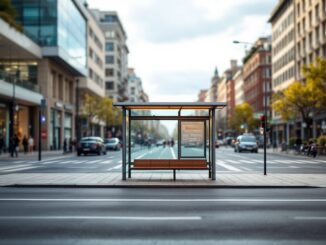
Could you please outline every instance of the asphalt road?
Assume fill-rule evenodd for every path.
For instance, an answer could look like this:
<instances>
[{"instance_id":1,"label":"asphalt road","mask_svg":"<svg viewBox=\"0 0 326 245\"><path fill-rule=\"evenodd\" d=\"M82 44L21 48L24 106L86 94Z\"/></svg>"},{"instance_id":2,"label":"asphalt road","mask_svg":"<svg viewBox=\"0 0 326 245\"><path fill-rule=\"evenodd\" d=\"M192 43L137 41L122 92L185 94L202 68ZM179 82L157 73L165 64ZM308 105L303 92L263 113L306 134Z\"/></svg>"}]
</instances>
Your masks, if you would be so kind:
<instances>
[{"instance_id":1,"label":"asphalt road","mask_svg":"<svg viewBox=\"0 0 326 245\"><path fill-rule=\"evenodd\" d=\"M326 224L326 189L180 189L167 188L163 189L92 189L18 188L0 188L0 244L7 244L326 244L325 228Z\"/></svg>"},{"instance_id":2,"label":"asphalt road","mask_svg":"<svg viewBox=\"0 0 326 245\"><path fill-rule=\"evenodd\" d=\"M35 159L21 157L17 159L4 160L0 158L0 174L21 173L74 173L121 172L121 151L108 151L107 155L90 155L77 157L74 153L73 155L50 157L40 162ZM261 148L259 153L235 153L232 148L222 147L216 150L217 168L217 173L241 173L254 172L263 173L263 152ZM326 173L326 160L317 157L316 159L304 156L283 155L271 154L267 154L267 169L268 173L305 173L309 174L318 173ZM132 159L138 158L157 159L175 158L178 156L176 147L161 147L155 147L139 149L132 153ZM188 148L187 151L193 150L194 153L199 150Z\"/></svg>"}]
</instances>

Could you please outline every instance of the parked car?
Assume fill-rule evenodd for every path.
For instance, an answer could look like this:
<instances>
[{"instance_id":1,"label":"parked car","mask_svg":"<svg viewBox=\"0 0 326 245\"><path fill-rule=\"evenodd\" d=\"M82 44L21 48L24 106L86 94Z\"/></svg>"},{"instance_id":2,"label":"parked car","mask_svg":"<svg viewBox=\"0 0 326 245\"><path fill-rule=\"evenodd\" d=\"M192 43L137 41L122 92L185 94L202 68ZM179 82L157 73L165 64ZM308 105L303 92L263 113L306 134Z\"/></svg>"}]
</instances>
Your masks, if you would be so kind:
<instances>
[{"instance_id":1,"label":"parked car","mask_svg":"<svg viewBox=\"0 0 326 245\"><path fill-rule=\"evenodd\" d=\"M121 144L119 139L117 138L107 138L109 139L105 139L104 143L107 150L113 150L117 151L121 149Z\"/></svg>"},{"instance_id":2,"label":"parked car","mask_svg":"<svg viewBox=\"0 0 326 245\"><path fill-rule=\"evenodd\" d=\"M89 137L85 137L81 138L81 139L77 145L77 155L79 156L82 154L86 155L90 153L95 153L99 155L101 155L103 152L104 156L106 154L106 150L103 139L99 137L91 136Z\"/></svg>"},{"instance_id":3,"label":"parked car","mask_svg":"<svg viewBox=\"0 0 326 245\"><path fill-rule=\"evenodd\" d=\"M234 151L237 152L248 151L258 153L258 146L256 138L254 135L239 135L235 143L235 146Z\"/></svg>"}]
</instances>

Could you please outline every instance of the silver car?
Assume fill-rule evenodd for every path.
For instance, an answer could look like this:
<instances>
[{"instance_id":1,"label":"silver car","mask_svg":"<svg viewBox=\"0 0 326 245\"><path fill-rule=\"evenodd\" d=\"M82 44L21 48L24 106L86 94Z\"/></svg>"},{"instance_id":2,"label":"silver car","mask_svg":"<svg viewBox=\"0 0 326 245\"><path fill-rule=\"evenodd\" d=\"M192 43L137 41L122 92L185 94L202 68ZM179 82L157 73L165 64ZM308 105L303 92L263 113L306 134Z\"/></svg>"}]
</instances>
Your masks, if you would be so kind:
<instances>
[{"instance_id":1,"label":"silver car","mask_svg":"<svg viewBox=\"0 0 326 245\"><path fill-rule=\"evenodd\" d=\"M234 151L239 153L245 151L253 152L258 153L258 146L256 138L254 135L239 135L235 143L235 146Z\"/></svg>"}]
</instances>

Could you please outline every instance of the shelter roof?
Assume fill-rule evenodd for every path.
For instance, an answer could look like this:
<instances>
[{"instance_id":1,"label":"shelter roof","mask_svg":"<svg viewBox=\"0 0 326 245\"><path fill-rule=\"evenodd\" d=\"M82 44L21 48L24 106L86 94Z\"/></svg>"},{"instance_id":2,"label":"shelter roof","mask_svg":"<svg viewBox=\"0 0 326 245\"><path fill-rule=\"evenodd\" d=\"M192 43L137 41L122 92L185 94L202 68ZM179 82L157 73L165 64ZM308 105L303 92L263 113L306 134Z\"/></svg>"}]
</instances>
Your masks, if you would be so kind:
<instances>
[{"instance_id":1,"label":"shelter roof","mask_svg":"<svg viewBox=\"0 0 326 245\"><path fill-rule=\"evenodd\" d=\"M148 102L144 103L126 102L117 102L113 104L114 106L121 107L125 109L136 110L163 110L178 109L195 110L216 109L222 109L227 106L226 102Z\"/></svg>"}]
</instances>

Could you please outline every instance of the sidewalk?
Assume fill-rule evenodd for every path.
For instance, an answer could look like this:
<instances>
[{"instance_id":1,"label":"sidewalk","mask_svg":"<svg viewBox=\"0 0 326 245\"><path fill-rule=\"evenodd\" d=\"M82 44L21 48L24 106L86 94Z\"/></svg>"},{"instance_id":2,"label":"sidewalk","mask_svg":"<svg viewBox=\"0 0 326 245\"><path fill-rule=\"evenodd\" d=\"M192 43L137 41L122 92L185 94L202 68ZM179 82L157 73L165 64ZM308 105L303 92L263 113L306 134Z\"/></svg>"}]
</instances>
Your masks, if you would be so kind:
<instances>
[{"instance_id":1,"label":"sidewalk","mask_svg":"<svg viewBox=\"0 0 326 245\"><path fill-rule=\"evenodd\" d=\"M326 174L269 174L266 176L260 173L234 174L217 173L217 180L215 181L208 179L207 173L188 173L190 172L177 173L177 180L173 181L172 173L163 172L165 173L143 171L145 172L134 173L131 179L124 181L121 180L121 173L33 173L16 173L4 175L0 175L0 186L32 186L59 187L184 187L272 187L326 187Z\"/></svg>"},{"instance_id":2,"label":"sidewalk","mask_svg":"<svg viewBox=\"0 0 326 245\"><path fill-rule=\"evenodd\" d=\"M266 150L267 154L273 154L283 156L292 156L305 159L317 159L326 160L326 155L317 155L317 157L316 158L312 158L312 157L301 154L297 154L294 150L283 151L282 152L280 148L275 149L271 148L267 148ZM263 149L259 149L260 152L263 152Z\"/></svg>"},{"instance_id":3,"label":"sidewalk","mask_svg":"<svg viewBox=\"0 0 326 245\"><path fill-rule=\"evenodd\" d=\"M33 159L38 160L38 151L34 151L31 153L24 154L24 152L20 152L18 153L18 157L11 157L10 153L9 152L3 153L0 156L0 160L19 160L21 159L28 160L26 159L31 160ZM67 156L70 156L77 153L73 152L69 152L65 153L64 154L62 150L58 150L56 151L42 151L41 153L42 159L48 158L51 157L61 157L63 158Z\"/></svg>"}]
</instances>

